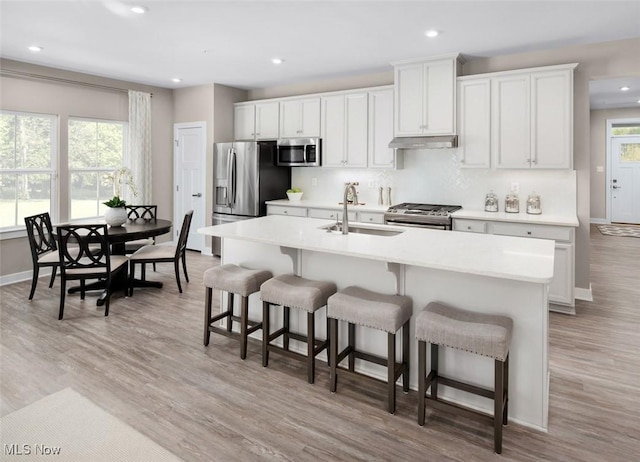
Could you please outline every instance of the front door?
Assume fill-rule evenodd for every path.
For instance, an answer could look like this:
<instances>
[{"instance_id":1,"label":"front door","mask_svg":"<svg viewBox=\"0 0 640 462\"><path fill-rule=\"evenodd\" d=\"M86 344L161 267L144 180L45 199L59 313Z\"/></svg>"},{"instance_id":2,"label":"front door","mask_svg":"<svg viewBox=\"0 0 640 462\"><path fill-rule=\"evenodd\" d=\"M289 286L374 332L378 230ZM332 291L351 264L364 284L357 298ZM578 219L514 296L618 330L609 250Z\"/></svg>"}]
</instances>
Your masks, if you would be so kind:
<instances>
[{"instance_id":1,"label":"front door","mask_svg":"<svg viewBox=\"0 0 640 462\"><path fill-rule=\"evenodd\" d=\"M640 224L640 135L632 136L618 136L611 138L611 222L624 223Z\"/></svg>"},{"instance_id":2,"label":"front door","mask_svg":"<svg viewBox=\"0 0 640 462\"><path fill-rule=\"evenodd\" d=\"M203 252L205 245L205 237L196 230L205 226L205 216L206 140L206 122L195 122L193 123L174 124L174 231L173 240L177 241L185 214L190 210L194 211L186 248Z\"/></svg>"}]
</instances>

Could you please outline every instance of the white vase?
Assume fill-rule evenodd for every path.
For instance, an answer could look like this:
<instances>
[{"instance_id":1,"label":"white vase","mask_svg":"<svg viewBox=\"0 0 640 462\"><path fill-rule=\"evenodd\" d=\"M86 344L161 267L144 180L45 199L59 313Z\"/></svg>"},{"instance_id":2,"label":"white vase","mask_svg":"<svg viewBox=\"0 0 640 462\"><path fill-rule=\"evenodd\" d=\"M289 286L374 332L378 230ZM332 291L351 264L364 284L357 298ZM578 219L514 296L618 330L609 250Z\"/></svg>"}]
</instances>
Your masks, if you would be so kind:
<instances>
[{"instance_id":1,"label":"white vase","mask_svg":"<svg viewBox=\"0 0 640 462\"><path fill-rule=\"evenodd\" d=\"M105 212L104 217L107 224L114 227L122 226L127 220L127 215L125 207L108 207Z\"/></svg>"}]
</instances>

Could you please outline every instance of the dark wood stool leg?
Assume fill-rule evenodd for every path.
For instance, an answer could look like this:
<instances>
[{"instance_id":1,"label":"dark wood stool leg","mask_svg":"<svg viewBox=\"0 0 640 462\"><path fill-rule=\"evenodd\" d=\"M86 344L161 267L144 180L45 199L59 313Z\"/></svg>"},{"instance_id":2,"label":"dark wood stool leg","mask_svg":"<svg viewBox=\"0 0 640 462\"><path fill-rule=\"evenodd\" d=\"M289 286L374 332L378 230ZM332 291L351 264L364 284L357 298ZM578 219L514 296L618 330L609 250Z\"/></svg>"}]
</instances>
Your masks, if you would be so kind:
<instances>
[{"instance_id":1,"label":"dark wood stool leg","mask_svg":"<svg viewBox=\"0 0 640 462\"><path fill-rule=\"evenodd\" d=\"M234 306L234 294L230 292L228 292L228 298L227 309L231 315L227 317L227 323L226 328L228 332L232 332L232 321L233 323L231 316L233 314Z\"/></svg>"},{"instance_id":2,"label":"dark wood stool leg","mask_svg":"<svg viewBox=\"0 0 640 462\"><path fill-rule=\"evenodd\" d=\"M410 381L409 369L410 359L409 334L409 321L407 321L402 328L403 341L402 346L402 361L404 369L403 372L403 390L406 395L409 391Z\"/></svg>"},{"instance_id":3,"label":"dark wood stool leg","mask_svg":"<svg viewBox=\"0 0 640 462\"><path fill-rule=\"evenodd\" d=\"M336 392L337 386L337 367L338 345L338 320L332 318L329 320L330 328L330 386L330 392Z\"/></svg>"},{"instance_id":4,"label":"dark wood stool leg","mask_svg":"<svg viewBox=\"0 0 640 462\"><path fill-rule=\"evenodd\" d=\"M355 336L355 324L351 323L348 323L348 344L350 348L350 352L348 358L348 365L349 371L353 372L355 369L355 347L356 343Z\"/></svg>"},{"instance_id":5,"label":"dark wood stool leg","mask_svg":"<svg viewBox=\"0 0 640 462\"><path fill-rule=\"evenodd\" d=\"M418 373L419 377L418 392L418 424L423 427L425 420L425 406L426 384L426 342L422 341L418 341Z\"/></svg>"},{"instance_id":6,"label":"dark wood stool leg","mask_svg":"<svg viewBox=\"0 0 640 462\"><path fill-rule=\"evenodd\" d=\"M205 318L204 323L205 321L204 330L204 346L208 346L210 339L210 332L209 327L211 322L212 300L212 293L213 289L207 286L205 293Z\"/></svg>"},{"instance_id":7,"label":"dark wood stool leg","mask_svg":"<svg viewBox=\"0 0 640 462\"><path fill-rule=\"evenodd\" d=\"M246 359L247 349L247 344L248 314L248 297L241 297L241 330L240 337L241 346L240 355L242 360Z\"/></svg>"},{"instance_id":8,"label":"dark wood stool leg","mask_svg":"<svg viewBox=\"0 0 640 462\"><path fill-rule=\"evenodd\" d=\"M503 425L508 425L508 406L509 394L508 390L509 386L509 356L508 353L504 365L504 378L503 376L504 383L504 387L505 401L503 413Z\"/></svg>"},{"instance_id":9,"label":"dark wood stool leg","mask_svg":"<svg viewBox=\"0 0 640 462\"><path fill-rule=\"evenodd\" d=\"M310 384L314 384L315 374L315 357L314 353L315 349L315 312L309 312L307 318L307 356L308 381Z\"/></svg>"},{"instance_id":10,"label":"dark wood stool leg","mask_svg":"<svg viewBox=\"0 0 640 462\"><path fill-rule=\"evenodd\" d=\"M327 351L327 365L330 366L331 364L331 346L330 325L330 318L326 317L326 331Z\"/></svg>"},{"instance_id":11,"label":"dark wood stool leg","mask_svg":"<svg viewBox=\"0 0 640 462\"><path fill-rule=\"evenodd\" d=\"M263 301L263 327L262 356L262 363L263 367L267 367L269 359L269 349L268 351L270 328L270 307L269 302Z\"/></svg>"},{"instance_id":12,"label":"dark wood stool leg","mask_svg":"<svg viewBox=\"0 0 640 462\"><path fill-rule=\"evenodd\" d=\"M438 385L438 361L439 345L435 344L430 344L431 360L431 371L434 373L430 388L431 388L431 396L433 399L437 399Z\"/></svg>"},{"instance_id":13,"label":"dark wood stool leg","mask_svg":"<svg viewBox=\"0 0 640 462\"><path fill-rule=\"evenodd\" d=\"M283 324L284 328L283 341L283 348L288 351L289 349L289 337L290 315L290 308L285 306L283 306L284 312Z\"/></svg>"},{"instance_id":14,"label":"dark wood stool leg","mask_svg":"<svg viewBox=\"0 0 640 462\"><path fill-rule=\"evenodd\" d=\"M494 449L497 454L501 454L502 450L502 432L503 410L504 384L503 378L504 376L504 362L497 360L494 361L495 375L494 413Z\"/></svg>"},{"instance_id":15,"label":"dark wood stool leg","mask_svg":"<svg viewBox=\"0 0 640 462\"><path fill-rule=\"evenodd\" d=\"M395 413L395 380L396 350L396 338L395 334L388 333L388 346L387 369L388 376L387 380L388 384L388 411L391 415Z\"/></svg>"}]
</instances>

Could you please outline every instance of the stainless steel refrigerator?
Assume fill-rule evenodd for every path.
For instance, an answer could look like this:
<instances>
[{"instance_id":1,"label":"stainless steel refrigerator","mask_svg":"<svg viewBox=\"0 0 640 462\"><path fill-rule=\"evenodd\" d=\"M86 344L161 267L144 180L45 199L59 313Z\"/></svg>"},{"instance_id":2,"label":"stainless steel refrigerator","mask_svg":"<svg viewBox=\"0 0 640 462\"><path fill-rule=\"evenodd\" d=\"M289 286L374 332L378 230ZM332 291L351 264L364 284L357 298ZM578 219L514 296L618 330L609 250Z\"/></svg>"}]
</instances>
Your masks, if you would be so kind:
<instances>
[{"instance_id":1,"label":"stainless steel refrigerator","mask_svg":"<svg viewBox=\"0 0 640 462\"><path fill-rule=\"evenodd\" d=\"M286 191L291 185L291 167L276 167L276 141L266 141L264 142L247 142L215 143L214 148L214 200L212 220L213 225L222 224L266 215L266 206L265 201L286 198ZM220 238L213 238L213 255L220 255Z\"/></svg>"}]
</instances>

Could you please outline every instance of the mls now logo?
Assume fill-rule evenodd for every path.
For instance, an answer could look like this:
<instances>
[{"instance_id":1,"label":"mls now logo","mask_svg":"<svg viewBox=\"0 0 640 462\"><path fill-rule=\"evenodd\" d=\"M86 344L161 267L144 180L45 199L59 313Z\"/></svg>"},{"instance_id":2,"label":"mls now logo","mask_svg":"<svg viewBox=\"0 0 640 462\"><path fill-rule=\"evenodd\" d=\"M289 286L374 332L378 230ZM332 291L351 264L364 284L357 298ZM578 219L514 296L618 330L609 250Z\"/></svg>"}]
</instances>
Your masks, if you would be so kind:
<instances>
[{"instance_id":1,"label":"mls now logo","mask_svg":"<svg viewBox=\"0 0 640 462\"><path fill-rule=\"evenodd\" d=\"M18 456L35 454L36 455L59 455L61 451L61 447L50 446L39 444L32 445L28 444L17 444L14 443L10 444L3 444L3 453L6 455L14 455Z\"/></svg>"}]
</instances>

